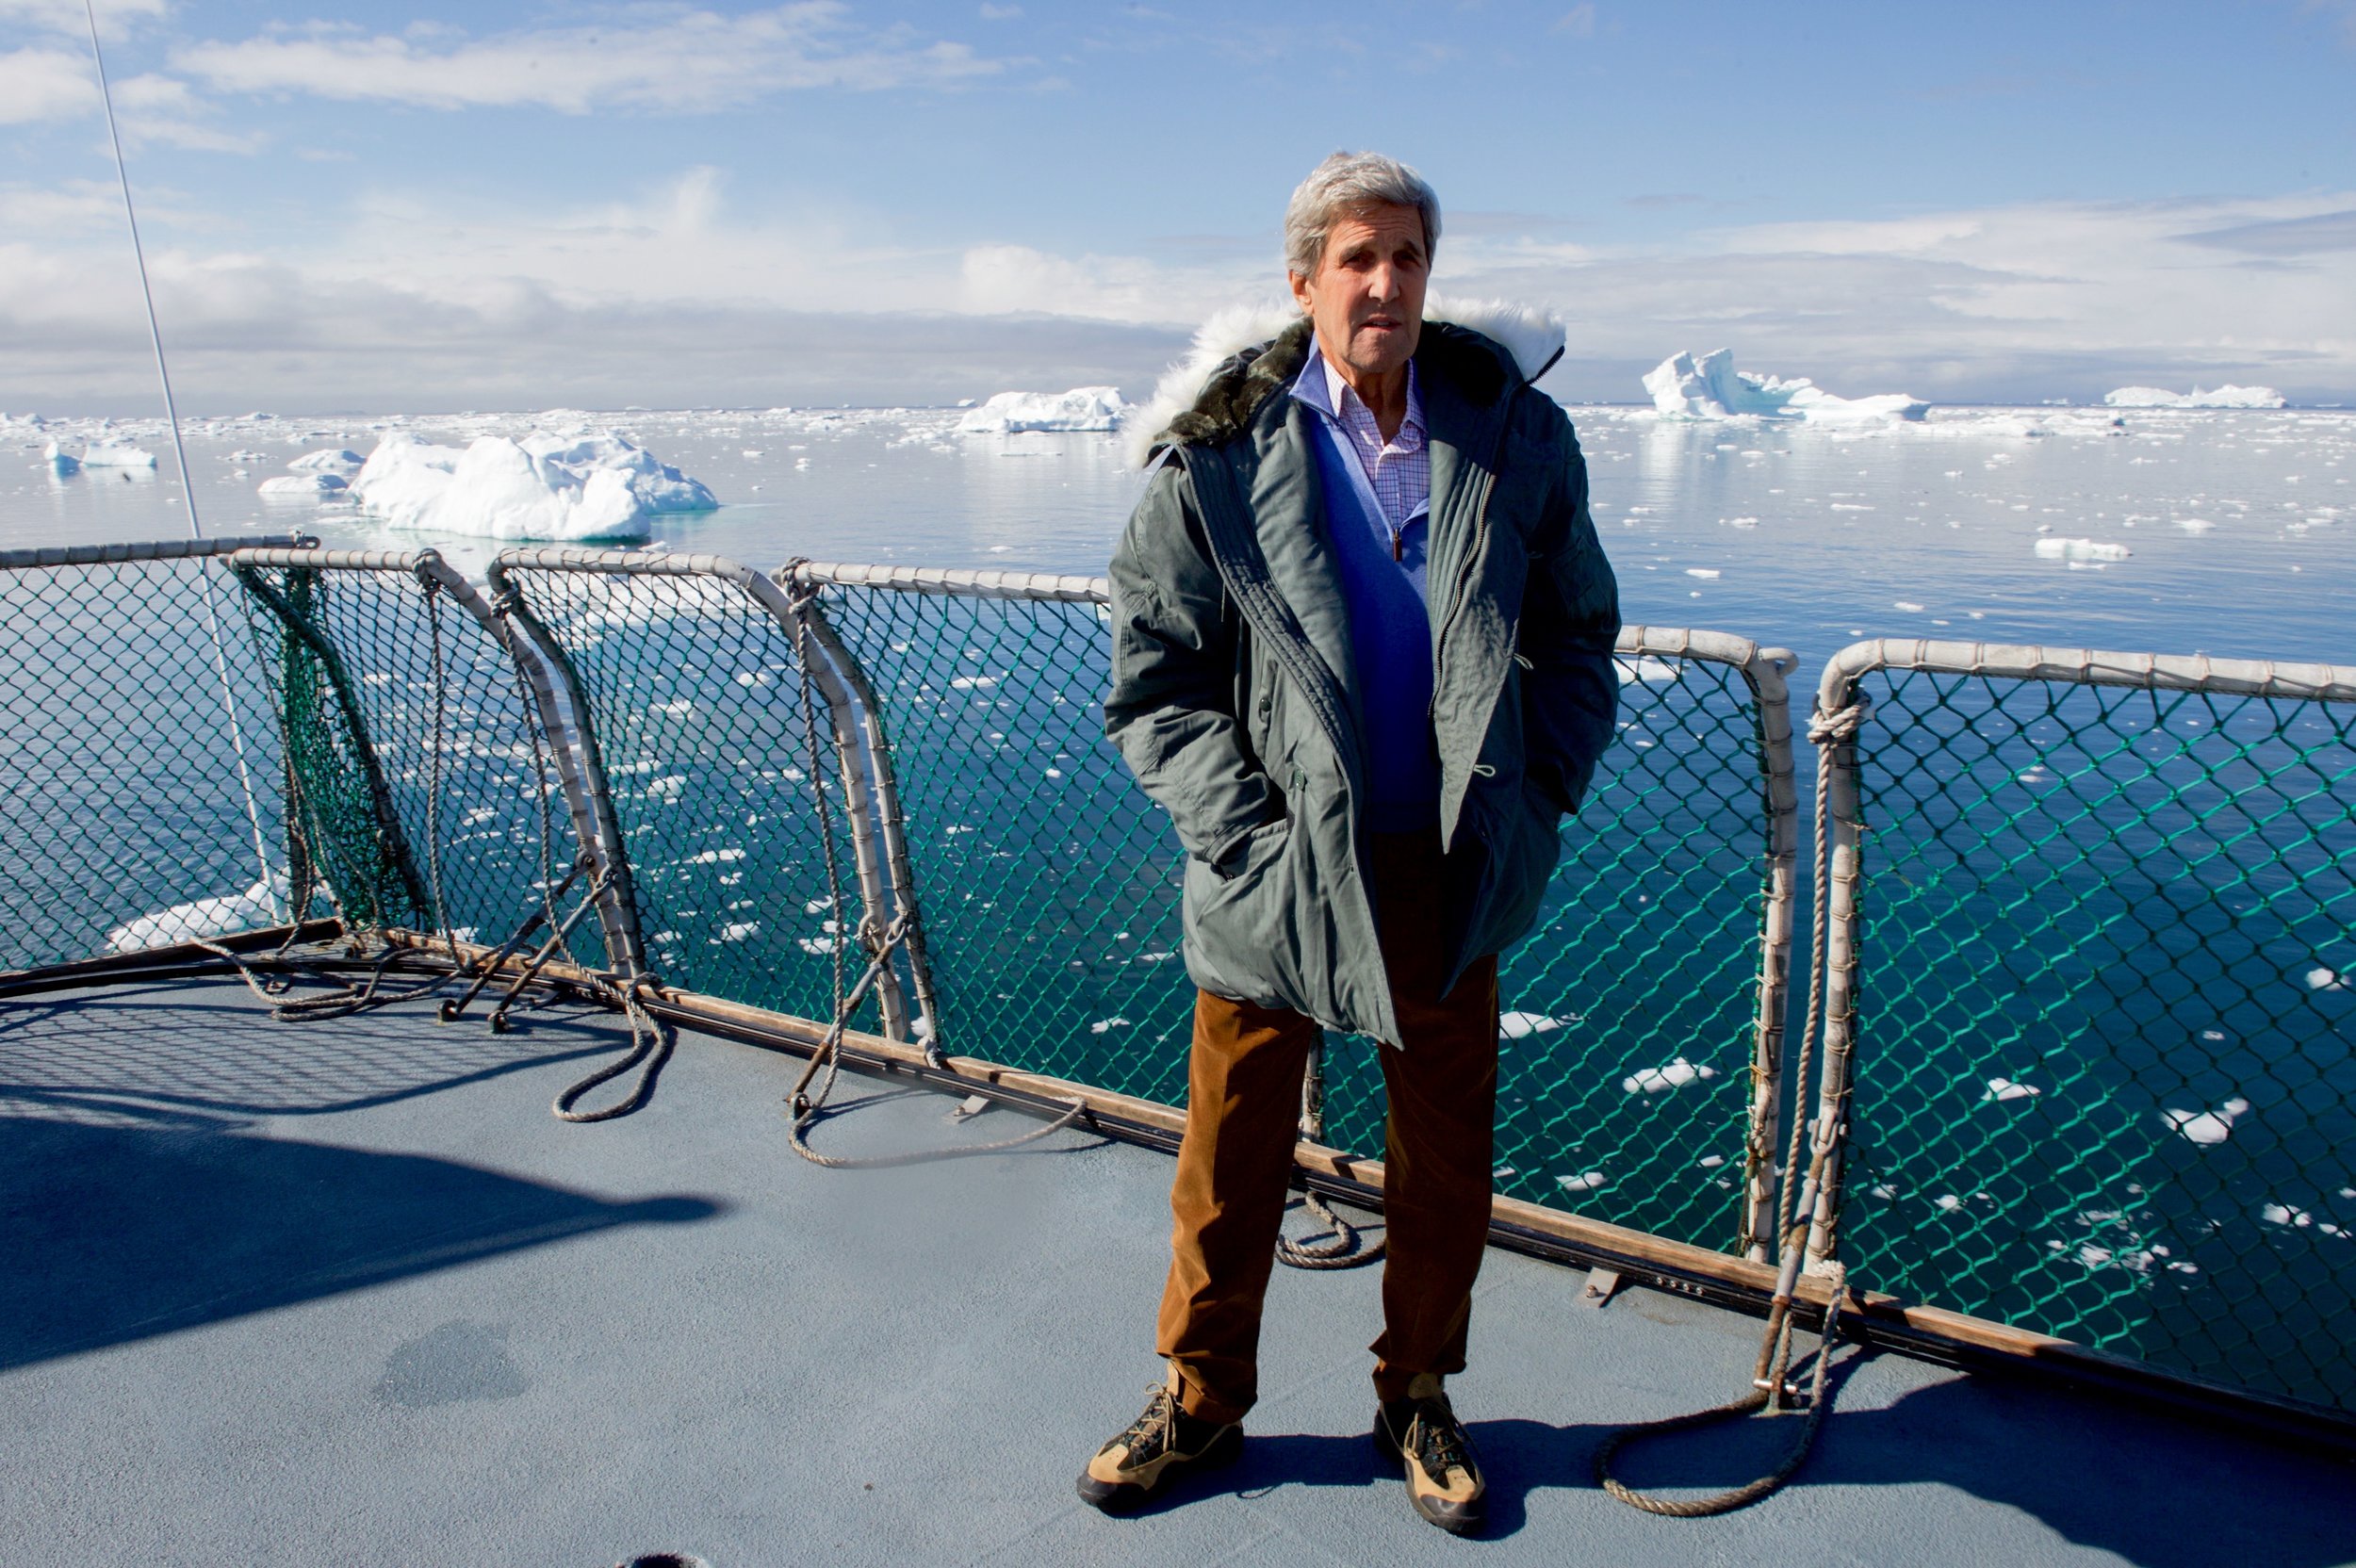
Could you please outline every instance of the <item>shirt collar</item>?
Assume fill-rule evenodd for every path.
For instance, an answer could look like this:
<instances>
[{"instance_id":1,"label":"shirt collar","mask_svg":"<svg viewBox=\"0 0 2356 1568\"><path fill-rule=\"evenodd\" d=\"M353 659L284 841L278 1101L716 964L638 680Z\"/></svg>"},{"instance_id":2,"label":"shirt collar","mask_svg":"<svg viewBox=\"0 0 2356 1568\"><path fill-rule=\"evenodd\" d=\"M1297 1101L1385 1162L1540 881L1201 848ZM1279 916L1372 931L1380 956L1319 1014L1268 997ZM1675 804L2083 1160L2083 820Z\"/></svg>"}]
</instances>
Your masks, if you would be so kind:
<instances>
[{"instance_id":1,"label":"shirt collar","mask_svg":"<svg viewBox=\"0 0 2356 1568\"><path fill-rule=\"evenodd\" d=\"M1292 387L1292 396L1337 420L1342 419L1345 409L1353 403L1364 405L1325 355L1313 334L1308 360ZM1412 357L1408 363L1406 408L1400 430L1393 444L1411 449L1424 435L1424 422L1415 363Z\"/></svg>"}]
</instances>

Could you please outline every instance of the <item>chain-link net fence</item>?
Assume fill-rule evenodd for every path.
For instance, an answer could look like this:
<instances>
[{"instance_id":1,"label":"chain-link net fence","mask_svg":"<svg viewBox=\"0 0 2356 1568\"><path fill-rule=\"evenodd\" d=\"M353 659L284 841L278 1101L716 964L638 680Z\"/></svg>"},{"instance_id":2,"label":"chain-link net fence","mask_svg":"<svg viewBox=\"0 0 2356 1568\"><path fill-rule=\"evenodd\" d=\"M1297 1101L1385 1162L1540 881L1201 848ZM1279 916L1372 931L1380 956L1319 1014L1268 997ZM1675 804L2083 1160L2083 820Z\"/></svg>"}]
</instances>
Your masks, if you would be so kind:
<instances>
[{"instance_id":1,"label":"chain-link net fence","mask_svg":"<svg viewBox=\"0 0 2356 1568\"><path fill-rule=\"evenodd\" d=\"M1536 934L1512 956L1504 972L1497 1190L1718 1248L1745 1240L1744 1153L1759 1019L1780 1014L1780 985L1763 1008L1761 932L1770 884L1769 750L1757 681L1770 687L1784 780L1782 847L1791 847L1788 732L1781 727L1781 668L1736 638L1635 633L1620 662L1624 712L1587 808L1564 827L1565 850ZM1110 643L1102 586L1091 580L818 566L824 612L872 683L892 747L951 1049L1167 1102L1183 1102L1192 993L1180 957L1179 847L1164 815L1137 788L1102 731ZM1381 1073L1371 1042L1350 1041L1330 1053L1325 1113L1328 1141L1370 1155L1383 1150Z\"/></svg>"},{"instance_id":2,"label":"chain-link net fence","mask_svg":"<svg viewBox=\"0 0 2356 1568\"><path fill-rule=\"evenodd\" d=\"M2296 682L2200 671L2124 685L2152 660L2026 650L1990 669L1989 650L1868 644L1842 656L1872 708L1857 744L1862 836L1856 1105L1846 1182L1845 1251L1869 1285L2254 1388L2345 1406L2356 1402L2356 1364L2342 1328L2356 1306L2356 689L2315 701ZM1827 711L1846 705L1827 675Z\"/></svg>"},{"instance_id":3,"label":"chain-link net fence","mask_svg":"<svg viewBox=\"0 0 2356 1568\"><path fill-rule=\"evenodd\" d=\"M270 696L245 634L239 592L221 558L240 544L293 544L290 538L0 552L0 659L7 670L0 712L0 972L282 924L288 919L279 738Z\"/></svg>"},{"instance_id":4,"label":"chain-link net fence","mask_svg":"<svg viewBox=\"0 0 2356 1568\"><path fill-rule=\"evenodd\" d=\"M585 720L593 778L600 777L626 859L630 902L646 965L670 985L806 1018L829 1019L841 975L864 966L859 937L862 909L848 804L833 739L833 709L820 686L805 685L795 632L754 591L753 574L712 558L663 558L548 550L510 552L494 568L492 580L547 636Z\"/></svg>"},{"instance_id":5,"label":"chain-link net fence","mask_svg":"<svg viewBox=\"0 0 2356 1568\"><path fill-rule=\"evenodd\" d=\"M313 913L337 912L353 927L399 926L497 946L537 912L562 922L549 897L579 854L554 751L544 735L525 672L505 647L474 590L430 553L245 551L234 560L254 650L269 678L286 743L283 795L292 806L287 855L296 890L316 892ZM595 967L604 958L594 929L576 929L570 956Z\"/></svg>"}]
</instances>

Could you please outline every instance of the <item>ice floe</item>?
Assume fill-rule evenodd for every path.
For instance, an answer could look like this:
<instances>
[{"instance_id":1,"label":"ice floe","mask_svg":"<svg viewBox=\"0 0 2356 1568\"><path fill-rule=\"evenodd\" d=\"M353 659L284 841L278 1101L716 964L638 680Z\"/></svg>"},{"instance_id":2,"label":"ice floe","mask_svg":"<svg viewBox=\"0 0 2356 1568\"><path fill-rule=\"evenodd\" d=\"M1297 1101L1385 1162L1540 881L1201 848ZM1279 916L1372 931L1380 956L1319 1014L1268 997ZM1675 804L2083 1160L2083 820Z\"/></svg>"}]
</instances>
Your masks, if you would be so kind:
<instances>
[{"instance_id":1,"label":"ice floe","mask_svg":"<svg viewBox=\"0 0 2356 1568\"><path fill-rule=\"evenodd\" d=\"M344 495L349 489L348 481L339 474L327 471L276 476L263 481L257 487L259 495L270 498L315 499Z\"/></svg>"},{"instance_id":2,"label":"ice floe","mask_svg":"<svg viewBox=\"0 0 2356 1568\"><path fill-rule=\"evenodd\" d=\"M2130 386L2112 390L2102 400L2107 406L2129 408L2224 409L2280 409L2286 406L2287 400L2273 388L2259 385L2244 386L2228 384L2207 391L2196 386L2189 394L2178 394L2167 389L2146 386Z\"/></svg>"},{"instance_id":3,"label":"ice floe","mask_svg":"<svg viewBox=\"0 0 2356 1568\"><path fill-rule=\"evenodd\" d=\"M1693 1083L1709 1080L1718 1075L1716 1069L1704 1065L1697 1065L1679 1055L1664 1066L1641 1070L1622 1081L1623 1091L1629 1094L1667 1092Z\"/></svg>"},{"instance_id":4,"label":"ice floe","mask_svg":"<svg viewBox=\"0 0 2356 1568\"><path fill-rule=\"evenodd\" d=\"M1609 1182L1604 1172L1596 1170L1574 1174L1561 1175L1556 1178L1558 1184L1567 1193L1578 1193L1596 1190Z\"/></svg>"},{"instance_id":5,"label":"ice floe","mask_svg":"<svg viewBox=\"0 0 2356 1568\"><path fill-rule=\"evenodd\" d=\"M655 514L711 510L718 505L710 489L611 432L581 434L534 433L520 439L483 435L464 449L434 445L405 432L393 432L377 446L352 484L367 512L395 528L507 539L578 540L645 540Z\"/></svg>"},{"instance_id":6,"label":"ice floe","mask_svg":"<svg viewBox=\"0 0 2356 1568\"><path fill-rule=\"evenodd\" d=\"M2211 1146L2225 1142L2231 1136L2234 1123L2250 1109L2250 1102L2235 1096L2216 1109L2201 1112L2165 1108L2158 1113L2163 1124L2197 1145Z\"/></svg>"},{"instance_id":7,"label":"ice floe","mask_svg":"<svg viewBox=\"0 0 2356 1568\"><path fill-rule=\"evenodd\" d=\"M60 478L72 475L79 469L81 465L78 459L63 450L60 445L53 440L46 445L45 461L52 474Z\"/></svg>"},{"instance_id":8,"label":"ice floe","mask_svg":"<svg viewBox=\"0 0 2356 1568\"><path fill-rule=\"evenodd\" d=\"M1110 432L1117 429L1128 408L1116 387L1088 385L1059 393L1003 392L963 414L956 427L963 433L1006 434L1038 432Z\"/></svg>"},{"instance_id":9,"label":"ice floe","mask_svg":"<svg viewBox=\"0 0 2356 1568\"><path fill-rule=\"evenodd\" d=\"M338 473L360 468L366 460L361 454L348 449L327 449L309 452L289 461L285 466L296 473Z\"/></svg>"},{"instance_id":10,"label":"ice floe","mask_svg":"<svg viewBox=\"0 0 2356 1568\"><path fill-rule=\"evenodd\" d=\"M1680 668L1677 662L1649 656L1615 655L1614 661L1619 683L1623 685L1674 681L1679 678Z\"/></svg>"},{"instance_id":11,"label":"ice floe","mask_svg":"<svg viewBox=\"0 0 2356 1568\"><path fill-rule=\"evenodd\" d=\"M2128 560L2133 552L2125 546L2081 537L2050 536L2037 539L2034 547L2036 556L2046 559L2058 559L2075 562L2114 562Z\"/></svg>"},{"instance_id":12,"label":"ice floe","mask_svg":"<svg viewBox=\"0 0 2356 1568\"><path fill-rule=\"evenodd\" d=\"M1851 400L1839 397L1816 386L1809 378L1784 378L1735 370L1731 350L1723 348L1699 356L1684 351L1672 355L1642 379L1661 416L1686 419L1751 418L1794 420L1824 424L1863 424L1922 420L1929 403L1904 394L1884 394Z\"/></svg>"},{"instance_id":13,"label":"ice floe","mask_svg":"<svg viewBox=\"0 0 2356 1568\"><path fill-rule=\"evenodd\" d=\"M2040 1095L2042 1091L2034 1086L2002 1077L1993 1077L1986 1080L1986 1091L1981 1097L1981 1102L2006 1102L2029 1099Z\"/></svg>"},{"instance_id":14,"label":"ice floe","mask_svg":"<svg viewBox=\"0 0 2356 1568\"><path fill-rule=\"evenodd\" d=\"M1499 1034L1501 1040L1528 1037L1560 1029L1565 1021L1576 1022L1577 1019L1563 1020L1546 1015L1524 1011L1503 1012L1499 1018Z\"/></svg>"},{"instance_id":15,"label":"ice floe","mask_svg":"<svg viewBox=\"0 0 2356 1568\"><path fill-rule=\"evenodd\" d=\"M2312 990L2356 990L2356 973L2336 972L2329 967L2318 966L2307 972L2304 977L2306 986Z\"/></svg>"},{"instance_id":16,"label":"ice floe","mask_svg":"<svg viewBox=\"0 0 2356 1568\"><path fill-rule=\"evenodd\" d=\"M84 467L107 467L139 469L153 469L156 467L156 457L143 449L128 445L100 444L88 447L79 460Z\"/></svg>"},{"instance_id":17,"label":"ice floe","mask_svg":"<svg viewBox=\"0 0 2356 1568\"><path fill-rule=\"evenodd\" d=\"M178 904L135 919L106 933L106 950L120 955L238 932L281 923L291 890L284 874L273 874L237 893Z\"/></svg>"}]
</instances>

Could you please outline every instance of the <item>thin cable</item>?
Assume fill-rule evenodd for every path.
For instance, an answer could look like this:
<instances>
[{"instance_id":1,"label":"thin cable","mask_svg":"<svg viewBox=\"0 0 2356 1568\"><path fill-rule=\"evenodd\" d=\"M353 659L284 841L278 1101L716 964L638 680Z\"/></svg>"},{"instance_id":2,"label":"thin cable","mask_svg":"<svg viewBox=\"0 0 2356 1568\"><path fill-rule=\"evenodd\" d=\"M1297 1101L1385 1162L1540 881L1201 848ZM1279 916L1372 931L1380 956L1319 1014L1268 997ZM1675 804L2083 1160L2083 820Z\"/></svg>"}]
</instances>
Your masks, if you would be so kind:
<instances>
[{"instance_id":1,"label":"thin cable","mask_svg":"<svg viewBox=\"0 0 2356 1568\"><path fill-rule=\"evenodd\" d=\"M93 0L85 0L86 16L107 127L133 249L179 476L192 538L205 538L189 472L147 270L99 36ZM206 616L240 784L242 789L263 891L275 920L285 919L270 864L238 713L227 668L223 642L207 573Z\"/></svg>"}]
</instances>

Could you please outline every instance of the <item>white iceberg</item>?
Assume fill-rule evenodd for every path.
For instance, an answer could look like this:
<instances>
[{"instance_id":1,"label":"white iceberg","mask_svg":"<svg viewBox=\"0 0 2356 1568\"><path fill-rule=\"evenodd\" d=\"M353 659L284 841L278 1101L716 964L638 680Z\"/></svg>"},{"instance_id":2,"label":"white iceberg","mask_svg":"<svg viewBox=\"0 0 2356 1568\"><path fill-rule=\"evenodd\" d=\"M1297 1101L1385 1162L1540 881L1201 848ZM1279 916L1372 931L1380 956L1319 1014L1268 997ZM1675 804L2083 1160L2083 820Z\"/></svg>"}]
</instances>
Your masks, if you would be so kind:
<instances>
[{"instance_id":1,"label":"white iceberg","mask_svg":"<svg viewBox=\"0 0 2356 1568\"><path fill-rule=\"evenodd\" d=\"M143 449L125 445L103 444L87 448L80 460L84 467L156 468L156 456Z\"/></svg>"},{"instance_id":2,"label":"white iceberg","mask_svg":"<svg viewBox=\"0 0 2356 1568\"><path fill-rule=\"evenodd\" d=\"M2124 546L2078 537L2052 536L2037 539L2034 552L2040 558L2077 561L2117 562L2129 559L2133 552Z\"/></svg>"},{"instance_id":3,"label":"white iceberg","mask_svg":"<svg viewBox=\"0 0 2356 1568\"><path fill-rule=\"evenodd\" d=\"M1692 1083L1709 1080L1718 1075L1715 1069L1703 1065L1693 1064L1680 1055L1665 1066L1644 1069L1622 1081L1623 1091L1629 1094L1668 1092Z\"/></svg>"},{"instance_id":4,"label":"white iceberg","mask_svg":"<svg viewBox=\"0 0 2356 1568\"><path fill-rule=\"evenodd\" d=\"M1501 1039L1524 1038L1562 1028L1562 1021L1552 1016L1524 1011L1509 1011L1499 1016L1499 1036Z\"/></svg>"},{"instance_id":5,"label":"white iceberg","mask_svg":"<svg viewBox=\"0 0 2356 1568\"><path fill-rule=\"evenodd\" d=\"M58 443L53 440L46 446L45 460L52 474L60 478L72 475L80 468L81 465L78 459L64 451Z\"/></svg>"},{"instance_id":6,"label":"white iceberg","mask_svg":"<svg viewBox=\"0 0 2356 1568\"><path fill-rule=\"evenodd\" d=\"M2211 1146L2225 1142L2231 1135L2235 1121L2250 1110L2250 1102L2235 1096L2216 1110L2198 1112L2164 1108L2159 1114L2162 1123L2197 1145Z\"/></svg>"},{"instance_id":7,"label":"white iceberg","mask_svg":"<svg viewBox=\"0 0 2356 1568\"><path fill-rule=\"evenodd\" d=\"M1002 434L1033 432L1109 432L1118 428L1128 408L1115 386L1088 386L1055 394L1008 391L994 395L980 406L969 410L959 418L957 429L965 433Z\"/></svg>"},{"instance_id":8,"label":"white iceberg","mask_svg":"<svg viewBox=\"0 0 2356 1568\"><path fill-rule=\"evenodd\" d=\"M711 510L718 505L709 488L612 433L570 436L536 433L518 441L499 436L481 436L465 449L430 444L407 433L393 433L381 441L351 485L366 511L395 528L511 539L576 540L645 540L654 514Z\"/></svg>"},{"instance_id":9,"label":"white iceberg","mask_svg":"<svg viewBox=\"0 0 2356 1568\"><path fill-rule=\"evenodd\" d=\"M339 474L320 472L277 476L265 480L257 486L259 495L269 498L317 499L342 495L349 489L349 482Z\"/></svg>"},{"instance_id":10,"label":"white iceberg","mask_svg":"<svg viewBox=\"0 0 2356 1568\"><path fill-rule=\"evenodd\" d=\"M2000 1076L1988 1079L1986 1091L1981 1097L1981 1102L2008 1102L2037 1097L2042 1092L2039 1088L2025 1083L2010 1080Z\"/></svg>"},{"instance_id":11,"label":"white iceberg","mask_svg":"<svg viewBox=\"0 0 2356 1568\"><path fill-rule=\"evenodd\" d=\"M1675 353L1642 379L1661 416L1669 417L1702 420L1753 417L1830 424L1881 423L1895 420L1921 421L1930 404L1902 393L1846 400L1817 387L1808 377L1785 379L1735 370L1731 350L1720 349L1697 357L1690 352Z\"/></svg>"},{"instance_id":12,"label":"white iceberg","mask_svg":"<svg viewBox=\"0 0 2356 1568\"><path fill-rule=\"evenodd\" d=\"M107 932L106 941L107 952L128 954L283 923L290 889L285 874L275 873L238 893L183 903L137 918Z\"/></svg>"},{"instance_id":13,"label":"white iceberg","mask_svg":"<svg viewBox=\"0 0 2356 1568\"><path fill-rule=\"evenodd\" d=\"M1596 1190L1607 1184L1608 1179L1602 1171L1589 1171L1582 1173L1561 1175L1556 1178L1558 1184L1566 1193L1578 1193Z\"/></svg>"},{"instance_id":14,"label":"white iceberg","mask_svg":"<svg viewBox=\"0 0 2356 1568\"><path fill-rule=\"evenodd\" d=\"M288 462L286 466L294 473L336 472L359 468L366 461L360 454L347 449L322 449L306 453Z\"/></svg>"},{"instance_id":15,"label":"white iceberg","mask_svg":"<svg viewBox=\"0 0 2356 1568\"><path fill-rule=\"evenodd\" d=\"M2288 400L2273 388L2256 385L2243 386L2229 384L2205 391L2196 385L2189 394L2177 394L2167 389L2146 386L2131 386L2116 389L2105 395L2104 403L2110 407L2202 409L2278 409L2285 407Z\"/></svg>"}]
</instances>

